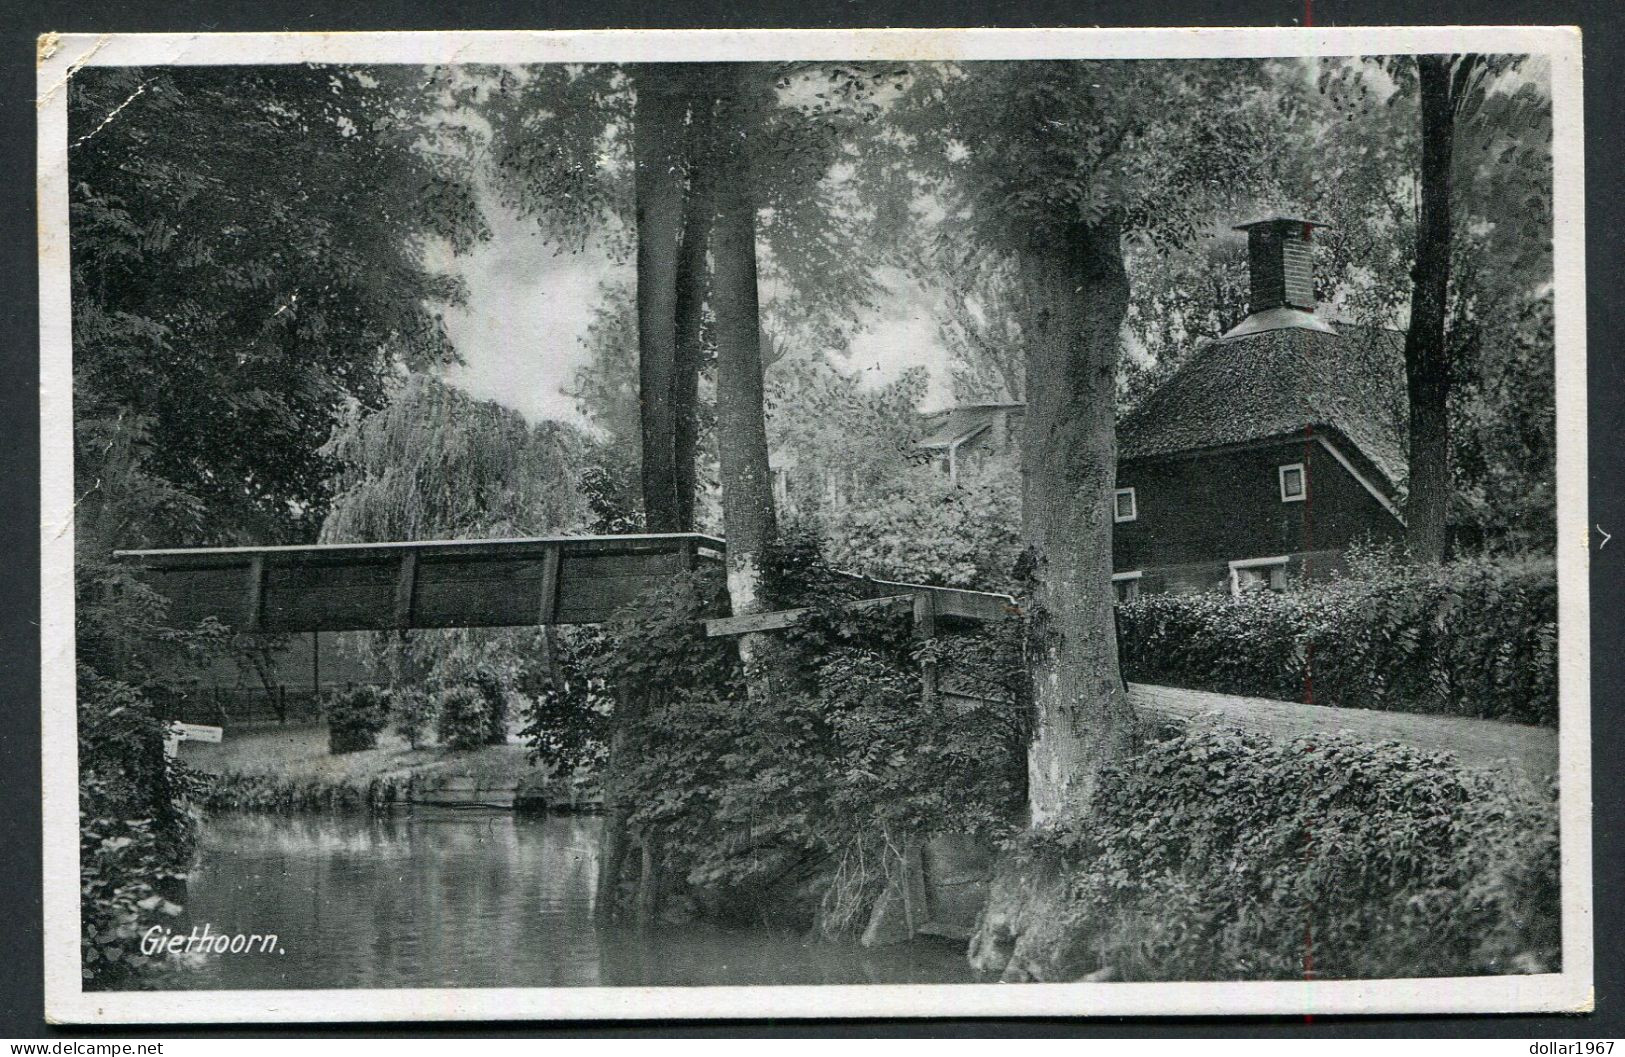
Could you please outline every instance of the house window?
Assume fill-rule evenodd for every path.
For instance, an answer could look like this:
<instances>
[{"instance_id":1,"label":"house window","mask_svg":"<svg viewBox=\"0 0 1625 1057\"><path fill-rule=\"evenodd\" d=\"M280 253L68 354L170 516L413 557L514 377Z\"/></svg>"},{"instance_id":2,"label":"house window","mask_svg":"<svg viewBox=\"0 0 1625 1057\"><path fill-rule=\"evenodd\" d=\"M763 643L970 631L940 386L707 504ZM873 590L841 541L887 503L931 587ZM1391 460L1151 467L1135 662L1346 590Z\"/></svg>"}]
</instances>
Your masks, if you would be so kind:
<instances>
[{"instance_id":1,"label":"house window","mask_svg":"<svg viewBox=\"0 0 1625 1057\"><path fill-rule=\"evenodd\" d=\"M1137 505L1135 488L1123 488L1115 490L1114 501L1114 521L1119 523L1137 520Z\"/></svg>"},{"instance_id":2,"label":"house window","mask_svg":"<svg viewBox=\"0 0 1625 1057\"><path fill-rule=\"evenodd\" d=\"M1278 467L1278 474L1281 498L1282 502L1300 502L1306 499L1306 475L1304 463L1295 463Z\"/></svg>"},{"instance_id":3,"label":"house window","mask_svg":"<svg viewBox=\"0 0 1625 1057\"><path fill-rule=\"evenodd\" d=\"M1142 574L1141 570L1115 574L1111 577L1117 602L1128 602L1137 599L1140 594L1140 581Z\"/></svg>"},{"instance_id":4,"label":"house window","mask_svg":"<svg viewBox=\"0 0 1625 1057\"><path fill-rule=\"evenodd\" d=\"M1237 560L1229 563L1231 593L1237 597L1246 591L1265 590L1280 593L1286 589L1286 571L1288 560L1286 556L1279 557Z\"/></svg>"}]
</instances>

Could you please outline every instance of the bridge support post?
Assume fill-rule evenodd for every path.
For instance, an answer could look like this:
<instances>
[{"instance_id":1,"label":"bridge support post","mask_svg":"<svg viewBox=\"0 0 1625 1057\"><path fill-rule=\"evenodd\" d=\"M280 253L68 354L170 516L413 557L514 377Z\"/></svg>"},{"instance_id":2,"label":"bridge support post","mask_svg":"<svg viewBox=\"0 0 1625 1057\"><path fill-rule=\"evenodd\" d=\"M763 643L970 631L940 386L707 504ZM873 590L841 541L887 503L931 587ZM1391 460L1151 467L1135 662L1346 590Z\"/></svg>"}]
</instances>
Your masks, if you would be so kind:
<instances>
[{"instance_id":1,"label":"bridge support post","mask_svg":"<svg viewBox=\"0 0 1625 1057\"><path fill-rule=\"evenodd\" d=\"M907 930L911 938L919 933L930 917L930 910L920 840L910 837L903 847L901 887Z\"/></svg>"},{"instance_id":2,"label":"bridge support post","mask_svg":"<svg viewBox=\"0 0 1625 1057\"><path fill-rule=\"evenodd\" d=\"M917 592L913 598L914 635L927 645L935 638L937 630L937 611L935 594L929 592ZM939 678L938 665L934 659L927 658L921 665L922 698L924 706L931 707L937 703Z\"/></svg>"}]
</instances>

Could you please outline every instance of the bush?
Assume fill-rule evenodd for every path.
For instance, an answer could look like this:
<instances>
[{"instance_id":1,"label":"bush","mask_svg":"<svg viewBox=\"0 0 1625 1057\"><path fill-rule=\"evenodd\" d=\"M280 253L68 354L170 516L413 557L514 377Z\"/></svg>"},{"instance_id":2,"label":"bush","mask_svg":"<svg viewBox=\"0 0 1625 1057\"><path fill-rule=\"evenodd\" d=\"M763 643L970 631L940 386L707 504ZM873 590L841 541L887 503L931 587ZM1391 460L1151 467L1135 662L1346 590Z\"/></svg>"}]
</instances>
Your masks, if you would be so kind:
<instances>
[{"instance_id":1,"label":"bush","mask_svg":"<svg viewBox=\"0 0 1625 1057\"><path fill-rule=\"evenodd\" d=\"M1287 744L1227 730L1168 738L1104 773L1088 823L1046 831L1033 840L1033 850L1058 856L1066 868L1072 931L1091 937L1101 961L1129 980L1360 978L1548 972L1560 969L1559 845L1555 788L1538 794L1498 775L1461 769L1451 757L1392 744L1367 745L1339 736L1304 737Z\"/></svg>"},{"instance_id":2,"label":"bush","mask_svg":"<svg viewBox=\"0 0 1625 1057\"><path fill-rule=\"evenodd\" d=\"M487 697L475 686L463 685L449 688L441 695L439 706L438 734L441 745L460 750L475 749L491 743L494 720Z\"/></svg>"},{"instance_id":3,"label":"bush","mask_svg":"<svg viewBox=\"0 0 1625 1057\"><path fill-rule=\"evenodd\" d=\"M378 737L389 723L391 712L389 696L379 687L363 685L337 694L328 702L327 709L330 754L340 754L374 748Z\"/></svg>"},{"instance_id":4,"label":"bush","mask_svg":"<svg viewBox=\"0 0 1625 1057\"><path fill-rule=\"evenodd\" d=\"M487 712L486 744L501 744L506 743L508 715L507 690L499 676L489 671L484 670L475 672L469 684L484 698Z\"/></svg>"},{"instance_id":5,"label":"bush","mask_svg":"<svg viewBox=\"0 0 1625 1057\"><path fill-rule=\"evenodd\" d=\"M390 692L392 721L395 731L415 750L423 744L428 730L435 718L435 699L420 689L397 685Z\"/></svg>"},{"instance_id":6,"label":"bush","mask_svg":"<svg viewBox=\"0 0 1625 1057\"><path fill-rule=\"evenodd\" d=\"M1475 561L1439 566L1362 567L1360 576L1308 584L1282 595L1252 591L1238 598L1214 594L1148 595L1120 606L1123 663L1129 679L1215 691L1302 701L1331 706L1448 714L1556 725L1558 713L1556 659L1557 631L1555 570L1550 562L1499 565Z\"/></svg>"},{"instance_id":7,"label":"bush","mask_svg":"<svg viewBox=\"0 0 1625 1057\"><path fill-rule=\"evenodd\" d=\"M111 541L98 538L81 518L75 563L77 728L80 866L81 974L86 990L142 986L147 970L175 961L175 955L141 953L140 933L179 914L184 877L194 853L197 828L193 805L203 788L196 774L164 752L168 723L184 700L184 673L198 673L223 656L231 634L212 618L189 630L167 627L164 599L124 564L110 559Z\"/></svg>"},{"instance_id":8,"label":"bush","mask_svg":"<svg viewBox=\"0 0 1625 1057\"><path fill-rule=\"evenodd\" d=\"M614 700L612 690L597 677L604 651L609 648L609 636L596 625L546 629L538 642L537 662L519 673L516 690L524 704L520 734L528 748L531 763L542 763L559 775L596 773L604 761Z\"/></svg>"},{"instance_id":9,"label":"bush","mask_svg":"<svg viewBox=\"0 0 1625 1057\"><path fill-rule=\"evenodd\" d=\"M820 511L816 519L829 565L878 578L984 590L1007 591L1014 587L1014 569L1022 549L1019 525L1020 473L1013 457L991 456L962 467L958 484L951 484L935 465L911 467L887 483L889 487L866 493L862 501Z\"/></svg>"}]
</instances>

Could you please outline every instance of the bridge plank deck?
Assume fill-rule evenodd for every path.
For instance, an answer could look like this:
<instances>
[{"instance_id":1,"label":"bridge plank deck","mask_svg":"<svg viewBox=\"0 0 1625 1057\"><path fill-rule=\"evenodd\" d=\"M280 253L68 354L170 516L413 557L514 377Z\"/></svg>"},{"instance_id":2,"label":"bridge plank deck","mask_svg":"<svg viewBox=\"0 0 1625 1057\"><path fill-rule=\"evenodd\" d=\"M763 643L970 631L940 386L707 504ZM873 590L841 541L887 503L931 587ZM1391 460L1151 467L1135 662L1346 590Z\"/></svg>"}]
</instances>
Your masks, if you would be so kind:
<instances>
[{"instance_id":1,"label":"bridge plank deck","mask_svg":"<svg viewBox=\"0 0 1625 1057\"><path fill-rule=\"evenodd\" d=\"M170 599L169 622L175 626L191 626L210 616L229 626L268 632L375 630L418 628L534 626L542 622L591 623L603 621L693 563L695 554L714 563L724 547L719 539L698 534L651 534L262 547L198 548L116 552L115 557L134 566L152 587Z\"/></svg>"},{"instance_id":2,"label":"bridge plank deck","mask_svg":"<svg viewBox=\"0 0 1625 1057\"><path fill-rule=\"evenodd\" d=\"M697 533L679 533L248 547L170 549L114 552L117 558L134 566L152 587L170 599L169 622L174 626L192 626L208 617L241 628L271 632L378 630L417 628L532 626L542 623L580 624L607 621L674 575L696 566L715 569L725 547L723 540ZM843 573L861 596L931 598L933 613L949 622L1002 620L1019 612L1007 595L877 580Z\"/></svg>"}]
</instances>

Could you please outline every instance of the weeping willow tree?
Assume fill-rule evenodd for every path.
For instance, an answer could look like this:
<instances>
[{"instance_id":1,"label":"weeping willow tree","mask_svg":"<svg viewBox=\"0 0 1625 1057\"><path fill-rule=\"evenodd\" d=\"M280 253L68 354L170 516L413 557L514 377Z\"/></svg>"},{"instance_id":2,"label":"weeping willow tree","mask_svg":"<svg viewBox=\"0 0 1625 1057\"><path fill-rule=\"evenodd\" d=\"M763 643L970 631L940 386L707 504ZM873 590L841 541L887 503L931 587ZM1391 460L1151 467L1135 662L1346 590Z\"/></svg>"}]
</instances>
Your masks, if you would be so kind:
<instances>
[{"instance_id":1,"label":"weeping willow tree","mask_svg":"<svg viewBox=\"0 0 1625 1057\"><path fill-rule=\"evenodd\" d=\"M584 438L573 427L551 422L531 426L517 413L491 402L476 400L428 375L406 376L383 407L372 412L354 411L337 429L323 451L341 467L333 480L333 500L319 536L324 543L525 537L582 531L588 512L578 484L585 454ZM401 633L365 632L346 636L347 643L400 685L416 688L486 678L510 688L531 661L544 654L534 629L488 630L448 629Z\"/></svg>"}]
</instances>

